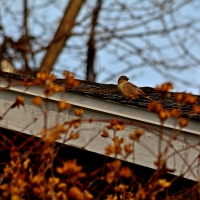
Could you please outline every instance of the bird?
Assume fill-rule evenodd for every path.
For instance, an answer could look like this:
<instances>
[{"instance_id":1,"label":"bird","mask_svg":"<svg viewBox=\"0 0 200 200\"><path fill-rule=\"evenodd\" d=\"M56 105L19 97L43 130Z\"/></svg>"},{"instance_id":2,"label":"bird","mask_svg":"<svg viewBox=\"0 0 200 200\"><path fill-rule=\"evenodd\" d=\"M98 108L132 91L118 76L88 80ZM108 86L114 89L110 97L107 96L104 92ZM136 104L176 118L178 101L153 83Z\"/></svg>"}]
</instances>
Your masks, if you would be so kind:
<instances>
[{"instance_id":1,"label":"bird","mask_svg":"<svg viewBox=\"0 0 200 200\"><path fill-rule=\"evenodd\" d=\"M15 69L13 65L8 61L4 59L2 61L1 59L0 66L0 70L4 72L13 73L14 73Z\"/></svg>"},{"instance_id":2,"label":"bird","mask_svg":"<svg viewBox=\"0 0 200 200\"><path fill-rule=\"evenodd\" d=\"M121 92L123 96L131 102L132 100L137 99L140 97L143 97L148 99L152 101L154 101L144 93L140 88L133 84L127 81L130 79L126 76L124 75L122 76L120 76L118 80L118 87Z\"/></svg>"},{"instance_id":3,"label":"bird","mask_svg":"<svg viewBox=\"0 0 200 200\"><path fill-rule=\"evenodd\" d=\"M22 73L13 66L11 62L5 59L4 59L0 61L0 71L8 73L19 74L23 75L22 74Z\"/></svg>"}]
</instances>

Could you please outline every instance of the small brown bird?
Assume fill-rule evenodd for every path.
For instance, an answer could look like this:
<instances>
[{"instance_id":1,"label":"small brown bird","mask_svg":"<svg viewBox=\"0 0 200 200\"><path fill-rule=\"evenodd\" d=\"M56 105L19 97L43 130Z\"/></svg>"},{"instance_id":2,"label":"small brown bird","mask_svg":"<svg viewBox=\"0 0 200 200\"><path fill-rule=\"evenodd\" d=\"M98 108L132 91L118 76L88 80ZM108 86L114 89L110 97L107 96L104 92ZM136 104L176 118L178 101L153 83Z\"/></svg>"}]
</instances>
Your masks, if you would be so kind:
<instances>
[{"instance_id":1,"label":"small brown bird","mask_svg":"<svg viewBox=\"0 0 200 200\"><path fill-rule=\"evenodd\" d=\"M130 100L130 103L133 99L137 99L141 96L146 98L152 101L152 99L145 94L142 90L135 85L129 82L128 83L129 78L123 75L124 76L119 77L118 82L118 88L119 88L121 92L124 97Z\"/></svg>"}]
</instances>

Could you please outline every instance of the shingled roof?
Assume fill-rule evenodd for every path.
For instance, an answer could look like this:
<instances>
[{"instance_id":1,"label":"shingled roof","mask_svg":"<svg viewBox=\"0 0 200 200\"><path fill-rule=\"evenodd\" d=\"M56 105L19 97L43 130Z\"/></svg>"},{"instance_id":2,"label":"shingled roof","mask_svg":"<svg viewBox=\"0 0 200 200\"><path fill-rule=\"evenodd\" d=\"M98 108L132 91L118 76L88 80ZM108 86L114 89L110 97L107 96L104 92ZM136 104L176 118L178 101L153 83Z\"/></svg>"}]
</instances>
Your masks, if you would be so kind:
<instances>
[{"instance_id":1,"label":"shingled roof","mask_svg":"<svg viewBox=\"0 0 200 200\"><path fill-rule=\"evenodd\" d=\"M117 85L112 84L108 84L96 83L87 81L79 80L80 81L80 85L76 87L72 88L68 88L68 92L78 93L79 94L100 99L107 101L113 102L126 105L128 106L140 108L148 110L147 109L147 107L149 103L149 100L145 98L141 97L138 99L136 99L131 102L127 101L121 94L117 86ZM170 97L166 98L162 98L164 97L159 93L154 90L154 88L148 87L141 87L142 90L152 99L157 102L162 103L165 109L170 110L171 110L178 107L178 105L174 97L175 92L170 92L168 96ZM18 74L13 74L5 72L0 72L0 76L9 78L10 79L16 79L22 81L26 78L28 78L30 82L31 81L36 77L31 75L29 76ZM188 116L191 112L191 105L184 105L182 108L183 113L183 117L188 117ZM57 79L56 78L55 83L61 85L64 83L64 79ZM199 121L200 119L200 114L196 114L191 118ZM197 96L197 102L199 106L200 104L200 96Z\"/></svg>"}]
</instances>

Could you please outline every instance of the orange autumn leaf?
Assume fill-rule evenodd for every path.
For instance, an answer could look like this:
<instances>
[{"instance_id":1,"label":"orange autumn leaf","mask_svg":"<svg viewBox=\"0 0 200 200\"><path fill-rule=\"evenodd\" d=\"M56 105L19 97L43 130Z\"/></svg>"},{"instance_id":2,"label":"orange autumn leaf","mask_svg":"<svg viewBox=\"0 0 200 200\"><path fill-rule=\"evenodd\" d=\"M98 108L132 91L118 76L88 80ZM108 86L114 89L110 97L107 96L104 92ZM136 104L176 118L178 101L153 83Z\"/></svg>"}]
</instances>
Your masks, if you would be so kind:
<instances>
[{"instance_id":1,"label":"orange autumn leaf","mask_svg":"<svg viewBox=\"0 0 200 200\"><path fill-rule=\"evenodd\" d=\"M74 127L74 128L78 128L79 126L79 122L76 121L72 123Z\"/></svg>"},{"instance_id":2,"label":"orange autumn leaf","mask_svg":"<svg viewBox=\"0 0 200 200\"><path fill-rule=\"evenodd\" d=\"M121 184L115 187L115 189L116 191L121 192L125 192L128 188L129 186L122 184Z\"/></svg>"},{"instance_id":3,"label":"orange autumn leaf","mask_svg":"<svg viewBox=\"0 0 200 200\"><path fill-rule=\"evenodd\" d=\"M103 137L109 137L109 134L107 130L103 130L102 134L100 135Z\"/></svg>"},{"instance_id":4,"label":"orange autumn leaf","mask_svg":"<svg viewBox=\"0 0 200 200\"><path fill-rule=\"evenodd\" d=\"M129 178L131 177L132 173L129 167L122 167L119 172L118 174L120 177Z\"/></svg>"},{"instance_id":5,"label":"orange autumn leaf","mask_svg":"<svg viewBox=\"0 0 200 200\"><path fill-rule=\"evenodd\" d=\"M62 182L58 184L58 188L59 188L63 189L67 187L67 184Z\"/></svg>"},{"instance_id":6,"label":"orange autumn leaf","mask_svg":"<svg viewBox=\"0 0 200 200\"><path fill-rule=\"evenodd\" d=\"M110 155L113 153L114 153L114 146L110 145L108 145L105 150L105 155L109 156Z\"/></svg>"},{"instance_id":7,"label":"orange autumn leaf","mask_svg":"<svg viewBox=\"0 0 200 200\"><path fill-rule=\"evenodd\" d=\"M63 86L58 85L54 85L54 89L53 87L55 93L56 92L61 92L65 91L65 87Z\"/></svg>"},{"instance_id":8,"label":"orange autumn leaf","mask_svg":"<svg viewBox=\"0 0 200 200\"><path fill-rule=\"evenodd\" d=\"M143 188L139 188L137 192L136 193L136 198L138 199L145 200L146 198L146 193L144 189Z\"/></svg>"},{"instance_id":9,"label":"orange autumn leaf","mask_svg":"<svg viewBox=\"0 0 200 200\"><path fill-rule=\"evenodd\" d=\"M131 139L134 141L139 141L140 137L144 134L144 130L140 129L136 129L135 132L130 134L129 137Z\"/></svg>"},{"instance_id":10,"label":"orange autumn leaf","mask_svg":"<svg viewBox=\"0 0 200 200\"><path fill-rule=\"evenodd\" d=\"M158 182L159 186L163 187L161 188L166 188L170 186L172 184L169 182L165 180L167 179L159 179Z\"/></svg>"},{"instance_id":11,"label":"orange autumn leaf","mask_svg":"<svg viewBox=\"0 0 200 200\"><path fill-rule=\"evenodd\" d=\"M106 181L110 184L114 181L116 176L115 177L115 172L113 171L109 172L106 174Z\"/></svg>"},{"instance_id":12,"label":"orange autumn leaf","mask_svg":"<svg viewBox=\"0 0 200 200\"><path fill-rule=\"evenodd\" d=\"M170 82L166 82L164 83L160 86L156 86L155 89L155 91L163 93L169 92L168 91L173 89L173 84Z\"/></svg>"},{"instance_id":13,"label":"orange autumn leaf","mask_svg":"<svg viewBox=\"0 0 200 200\"><path fill-rule=\"evenodd\" d=\"M61 111L67 109L69 109L71 106L71 104L70 104L65 101L60 101L58 104L58 109Z\"/></svg>"},{"instance_id":14,"label":"orange autumn leaf","mask_svg":"<svg viewBox=\"0 0 200 200\"><path fill-rule=\"evenodd\" d=\"M63 73L63 74L65 77L65 81L66 85L73 86L71 87L76 87L81 83L79 81L75 79L73 74L65 70Z\"/></svg>"},{"instance_id":15,"label":"orange autumn leaf","mask_svg":"<svg viewBox=\"0 0 200 200\"><path fill-rule=\"evenodd\" d=\"M54 94L56 92L61 92L65 91L65 87L63 85L59 85L55 83L56 77L54 74L50 74L49 72L39 72L38 74L37 72L36 79L33 80L33 83L39 85L43 85L44 87L44 93L46 96L50 96Z\"/></svg>"},{"instance_id":16,"label":"orange autumn leaf","mask_svg":"<svg viewBox=\"0 0 200 200\"><path fill-rule=\"evenodd\" d=\"M187 94L186 98L186 102L189 104L193 104L196 103L197 99L197 96L195 96L191 94Z\"/></svg>"},{"instance_id":17,"label":"orange autumn leaf","mask_svg":"<svg viewBox=\"0 0 200 200\"><path fill-rule=\"evenodd\" d=\"M63 166L61 167L57 167L56 170L59 174L66 174L75 175L79 177L83 177L82 166L78 165L77 166L77 162L74 158L73 160L70 160L63 162Z\"/></svg>"},{"instance_id":18,"label":"orange autumn leaf","mask_svg":"<svg viewBox=\"0 0 200 200\"><path fill-rule=\"evenodd\" d=\"M118 123L114 125L113 128L113 129L121 131L124 130L125 126L125 124L123 123Z\"/></svg>"},{"instance_id":19,"label":"orange autumn leaf","mask_svg":"<svg viewBox=\"0 0 200 200\"><path fill-rule=\"evenodd\" d=\"M29 80L29 78L24 78L23 82L24 86L30 86L34 85L34 82Z\"/></svg>"},{"instance_id":20,"label":"orange autumn leaf","mask_svg":"<svg viewBox=\"0 0 200 200\"><path fill-rule=\"evenodd\" d=\"M37 79L42 80L40 81L45 81L49 78L50 74L48 71L44 71L46 72L40 72L36 74Z\"/></svg>"},{"instance_id":21,"label":"orange autumn leaf","mask_svg":"<svg viewBox=\"0 0 200 200\"><path fill-rule=\"evenodd\" d=\"M56 177L50 177L48 181L49 181L50 184L54 184L55 185L59 183L60 181L60 179Z\"/></svg>"},{"instance_id":22,"label":"orange autumn leaf","mask_svg":"<svg viewBox=\"0 0 200 200\"><path fill-rule=\"evenodd\" d=\"M163 121L167 119L171 116L171 113L167 110L161 110L158 114L161 120Z\"/></svg>"},{"instance_id":23,"label":"orange autumn leaf","mask_svg":"<svg viewBox=\"0 0 200 200\"><path fill-rule=\"evenodd\" d=\"M86 190L84 192L85 200L91 200L95 197L93 195Z\"/></svg>"},{"instance_id":24,"label":"orange autumn leaf","mask_svg":"<svg viewBox=\"0 0 200 200\"><path fill-rule=\"evenodd\" d=\"M118 196L116 195L109 194L108 196L107 194L107 198L104 200L118 200Z\"/></svg>"},{"instance_id":25,"label":"orange autumn leaf","mask_svg":"<svg viewBox=\"0 0 200 200\"><path fill-rule=\"evenodd\" d=\"M179 118L182 114L182 111L179 109L173 109L171 112L171 116L175 118Z\"/></svg>"},{"instance_id":26,"label":"orange autumn leaf","mask_svg":"<svg viewBox=\"0 0 200 200\"><path fill-rule=\"evenodd\" d=\"M126 153L127 156L131 154L133 151L133 149L132 144L126 144L125 146L124 144L124 149Z\"/></svg>"},{"instance_id":27,"label":"orange autumn leaf","mask_svg":"<svg viewBox=\"0 0 200 200\"><path fill-rule=\"evenodd\" d=\"M32 103L38 106L41 106L43 101L43 99L39 96L36 97L31 100Z\"/></svg>"},{"instance_id":28,"label":"orange autumn leaf","mask_svg":"<svg viewBox=\"0 0 200 200\"><path fill-rule=\"evenodd\" d=\"M5 191L8 190L9 190L9 185L5 183L1 185L0 184L0 189Z\"/></svg>"},{"instance_id":29,"label":"orange autumn leaf","mask_svg":"<svg viewBox=\"0 0 200 200\"><path fill-rule=\"evenodd\" d=\"M78 116L82 115L84 112L84 110L82 109L75 108L74 111L75 115Z\"/></svg>"},{"instance_id":30,"label":"orange autumn leaf","mask_svg":"<svg viewBox=\"0 0 200 200\"><path fill-rule=\"evenodd\" d=\"M69 78L68 77L70 74L70 72L69 72L65 70L64 69L63 74L65 77L65 78Z\"/></svg>"},{"instance_id":31,"label":"orange autumn leaf","mask_svg":"<svg viewBox=\"0 0 200 200\"><path fill-rule=\"evenodd\" d=\"M79 138L79 133L74 133L73 130L70 134L70 138L72 139L76 139Z\"/></svg>"},{"instance_id":32,"label":"orange autumn leaf","mask_svg":"<svg viewBox=\"0 0 200 200\"><path fill-rule=\"evenodd\" d=\"M156 112L156 113L161 111L162 109L163 111L163 107L162 104L155 102L157 101L154 101L150 102L148 106L148 110L155 112Z\"/></svg>"},{"instance_id":33,"label":"orange autumn leaf","mask_svg":"<svg viewBox=\"0 0 200 200\"><path fill-rule=\"evenodd\" d=\"M200 113L200 107L196 104L194 104L192 109L194 113L195 112L196 113Z\"/></svg>"},{"instance_id":34,"label":"orange autumn leaf","mask_svg":"<svg viewBox=\"0 0 200 200\"><path fill-rule=\"evenodd\" d=\"M113 171L111 170L116 171L117 171L121 168L122 162L119 160L115 160L115 161L108 163L107 164L107 168L108 166L109 170Z\"/></svg>"},{"instance_id":35,"label":"orange autumn leaf","mask_svg":"<svg viewBox=\"0 0 200 200\"><path fill-rule=\"evenodd\" d=\"M68 198L74 200L85 200L84 194L78 187L74 186L70 188L68 192Z\"/></svg>"},{"instance_id":36,"label":"orange autumn leaf","mask_svg":"<svg viewBox=\"0 0 200 200\"><path fill-rule=\"evenodd\" d=\"M15 108L17 105L18 109L20 105L23 106L24 106L24 98L22 96L18 96L16 99L16 100L11 107L11 108Z\"/></svg>"},{"instance_id":37,"label":"orange autumn leaf","mask_svg":"<svg viewBox=\"0 0 200 200\"><path fill-rule=\"evenodd\" d=\"M186 127L188 125L188 121L187 120L183 118L179 118L179 124L181 128Z\"/></svg>"},{"instance_id":38,"label":"orange autumn leaf","mask_svg":"<svg viewBox=\"0 0 200 200\"><path fill-rule=\"evenodd\" d=\"M175 94L175 97L176 101L180 102L182 105L188 104L192 104L191 105L195 103L196 103L197 99L197 96L194 96L194 95L183 92L181 93L179 93Z\"/></svg>"}]
</instances>

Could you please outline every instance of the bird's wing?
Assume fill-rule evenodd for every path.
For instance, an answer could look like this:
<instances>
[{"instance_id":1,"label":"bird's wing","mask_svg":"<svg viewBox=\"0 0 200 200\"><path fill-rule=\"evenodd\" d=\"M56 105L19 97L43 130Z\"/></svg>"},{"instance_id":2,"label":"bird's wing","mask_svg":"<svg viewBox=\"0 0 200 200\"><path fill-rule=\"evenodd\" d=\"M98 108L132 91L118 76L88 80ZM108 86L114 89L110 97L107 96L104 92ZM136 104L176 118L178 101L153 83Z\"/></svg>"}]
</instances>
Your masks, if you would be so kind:
<instances>
[{"instance_id":1,"label":"bird's wing","mask_svg":"<svg viewBox=\"0 0 200 200\"><path fill-rule=\"evenodd\" d=\"M142 89L139 88L135 85L131 83L127 82L128 83L125 83L121 89L121 91L124 97L128 98L129 99L136 99L140 97L138 96L142 96L152 101L153 101L152 99L145 94L142 90Z\"/></svg>"},{"instance_id":2,"label":"bird's wing","mask_svg":"<svg viewBox=\"0 0 200 200\"><path fill-rule=\"evenodd\" d=\"M145 93L139 88L135 85L131 83L128 82L125 86L128 91L132 94L137 96L140 95L138 96L142 95L145 95Z\"/></svg>"}]
</instances>

